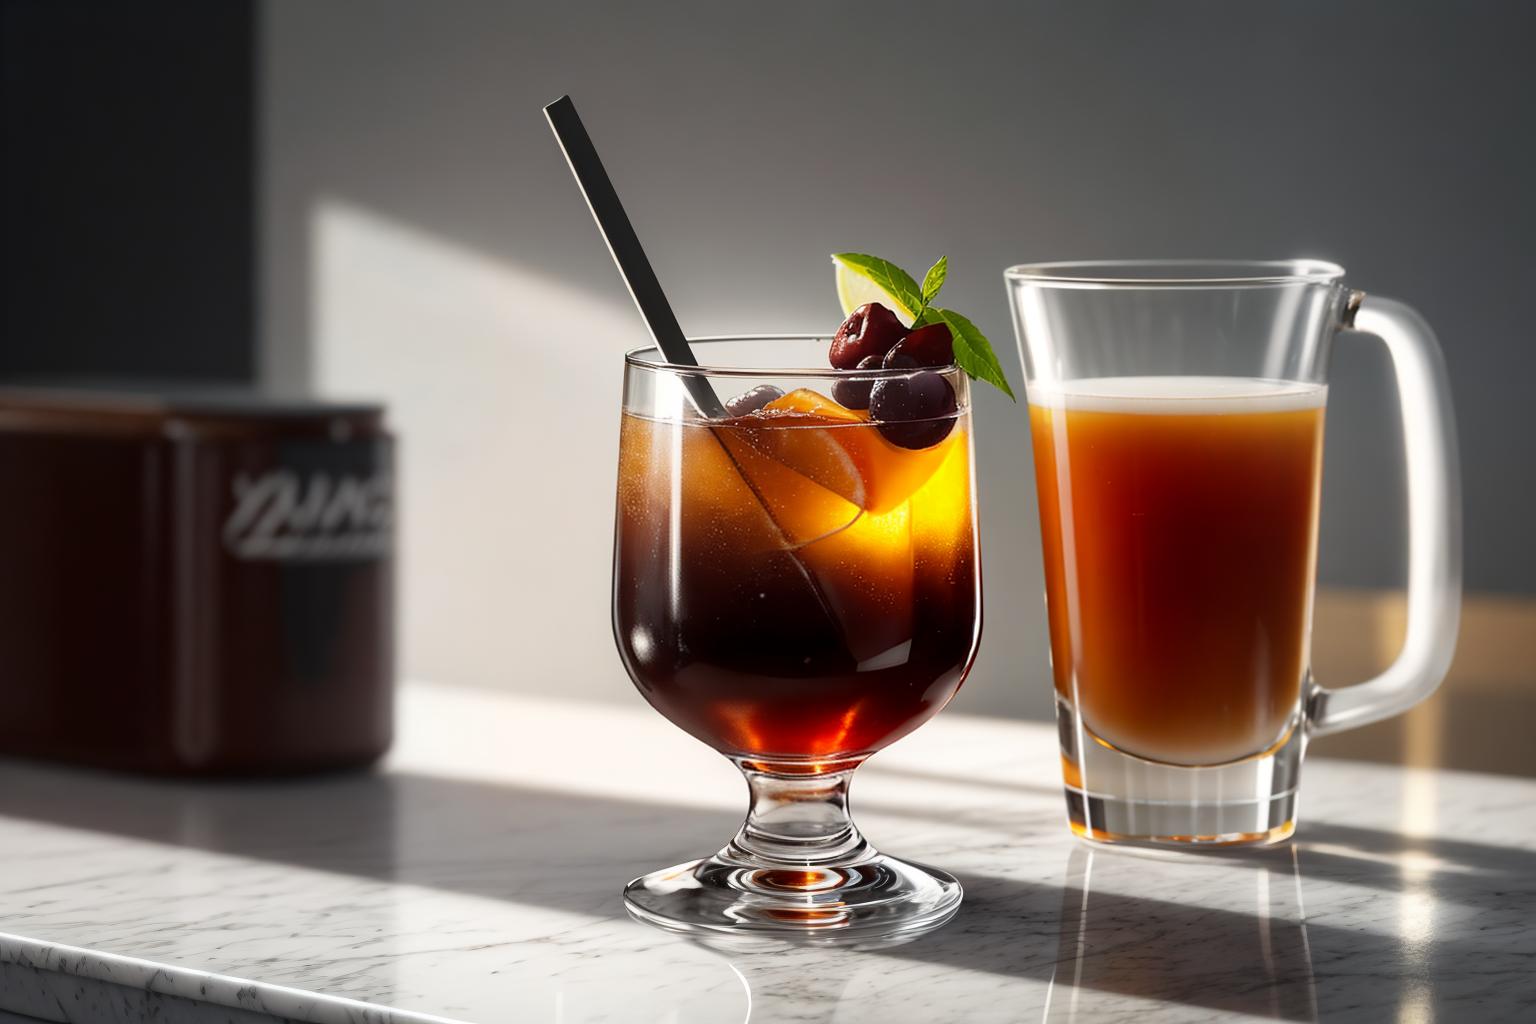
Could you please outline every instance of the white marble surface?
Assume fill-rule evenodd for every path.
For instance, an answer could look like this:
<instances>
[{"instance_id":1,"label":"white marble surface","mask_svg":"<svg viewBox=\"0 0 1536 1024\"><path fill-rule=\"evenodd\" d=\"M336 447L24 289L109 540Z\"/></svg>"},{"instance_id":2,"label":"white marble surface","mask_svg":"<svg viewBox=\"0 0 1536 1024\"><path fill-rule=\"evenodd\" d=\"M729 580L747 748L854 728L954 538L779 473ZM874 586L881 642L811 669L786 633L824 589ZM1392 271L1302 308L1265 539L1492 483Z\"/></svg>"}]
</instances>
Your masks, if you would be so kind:
<instances>
[{"instance_id":1,"label":"white marble surface","mask_svg":"<svg viewBox=\"0 0 1536 1024\"><path fill-rule=\"evenodd\" d=\"M630 876L719 847L737 824L745 793L730 766L644 708L569 703L415 686L402 694L402 741L383 772L300 782L248 784L167 783L0 762L0 1010L54 1020L210 1019L399 1022L772 1022L1205 1021L1237 1017L1414 1022L1536 1020L1536 782L1491 776L1420 772L1314 759L1306 768L1300 840L1278 850L1219 855L1137 855L1089 849L1065 829L1052 728L945 715L867 765L854 785L855 812L878 846L951 869L968 887L961 913L945 930L891 950L723 951L702 947L625 919L618 889Z\"/></svg>"}]
</instances>

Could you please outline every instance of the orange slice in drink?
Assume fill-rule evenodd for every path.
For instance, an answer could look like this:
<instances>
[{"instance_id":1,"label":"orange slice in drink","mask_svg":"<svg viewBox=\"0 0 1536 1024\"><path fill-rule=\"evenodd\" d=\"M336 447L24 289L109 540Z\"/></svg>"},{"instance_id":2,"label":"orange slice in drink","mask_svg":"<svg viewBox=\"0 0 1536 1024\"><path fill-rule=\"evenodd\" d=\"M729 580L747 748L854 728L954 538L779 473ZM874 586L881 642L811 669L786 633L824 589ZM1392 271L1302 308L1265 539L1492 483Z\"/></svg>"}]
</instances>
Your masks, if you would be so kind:
<instances>
[{"instance_id":1,"label":"orange slice in drink","mask_svg":"<svg viewBox=\"0 0 1536 1024\"><path fill-rule=\"evenodd\" d=\"M899 506L938 469L951 449L955 434L929 449L911 450L891 445L870 422L867 412L850 410L810 389L799 389L769 403L760 417L739 420L741 437L755 449L877 516Z\"/></svg>"},{"instance_id":2,"label":"orange slice in drink","mask_svg":"<svg viewBox=\"0 0 1536 1024\"><path fill-rule=\"evenodd\" d=\"M764 433L818 433L822 432L765 428L750 429L734 426L712 428L748 488L762 506L789 547L800 547L828 537L848 527L862 515L862 483L848 456L832 442L822 440L823 450L816 450L816 438L803 438L796 449L804 462L819 466L824 477L817 479L765 451L756 434ZM830 477L838 486L824 482ZM838 467L839 458L848 465Z\"/></svg>"},{"instance_id":3,"label":"orange slice in drink","mask_svg":"<svg viewBox=\"0 0 1536 1024\"><path fill-rule=\"evenodd\" d=\"M859 508L866 507L866 486L865 475L853 452L838 436L839 429L857 428L866 418L812 392L801 390L771 402L760 415L740 418L734 425L731 432L762 455L810 480Z\"/></svg>"}]
</instances>

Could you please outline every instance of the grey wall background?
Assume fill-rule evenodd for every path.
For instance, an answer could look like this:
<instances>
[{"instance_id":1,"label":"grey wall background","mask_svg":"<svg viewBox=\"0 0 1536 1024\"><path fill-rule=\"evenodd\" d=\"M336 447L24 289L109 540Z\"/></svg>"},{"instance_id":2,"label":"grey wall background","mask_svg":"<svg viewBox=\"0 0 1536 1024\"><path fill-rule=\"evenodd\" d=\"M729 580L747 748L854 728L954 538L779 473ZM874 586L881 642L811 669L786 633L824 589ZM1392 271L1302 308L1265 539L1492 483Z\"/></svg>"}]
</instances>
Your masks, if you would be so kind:
<instances>
[{"instance_id":1,"label":"grey wall background","mask_svg":"<svg viewBox=\"0 0 1536 1024\"><path fill-rule=\"evenodd\" d=\"M255 371L256 243L256 131L255 0L143 0L129 5L107 0L0 0L0 266L0 378L124 375L164 379L249 380Z\"/></svg>"},{"instance_id":2,"label":"grey wall background","mask_svg":"<svg viewBox=\"0 0 1536 1024\"><path fill-rule=\"evenodd\" d=\"M610 647L606 603L620 352L645 337L538 110L564 91L575 96L688 331L830 330L838 320L826 254L853 247L920 269L941 252L951 257L946 303L973 315L1019 377L1000 274L1006 264L1048 258L1308 255L1344 263L1355 286L1413 301L1439 330L1453 377L1465 459L1468 584L1475 589L1536 593L1536 547L1527 538L1536 485L1529 396L1536 369L1526 298L1536 274L1536 77L1529 58L1536 8L1522 3L1361 3L671 4L267 0L262 12L264 374L273 381L382 393L394 401L406 451L405 671L416 676L632 700ZM957 707L1035 715L1047 707L1037 531L1024 411L998 395L978 392L978 442L988 620L982 655ZM1365 340L1338 347L1330 409L1321 576L1335 585L1388 586L1400 583L1402 534L1394 395L1383 354Z\"/></svg>"}]
</instances>

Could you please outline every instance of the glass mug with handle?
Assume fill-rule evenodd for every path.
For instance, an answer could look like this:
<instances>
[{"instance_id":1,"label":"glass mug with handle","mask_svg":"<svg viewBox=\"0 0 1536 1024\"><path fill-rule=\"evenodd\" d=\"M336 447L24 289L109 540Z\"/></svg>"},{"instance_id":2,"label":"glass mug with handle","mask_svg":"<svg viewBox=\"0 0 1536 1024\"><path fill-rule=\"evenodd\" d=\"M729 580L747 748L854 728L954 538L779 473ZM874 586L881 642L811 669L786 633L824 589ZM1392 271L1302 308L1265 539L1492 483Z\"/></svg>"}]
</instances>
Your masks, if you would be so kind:
<instances>
[{"instance_id":1,"label":"glass mug with handle","mask_svg":"<svg viewBox=\"0 0 1536 1024\"><path fill-rule=\"evenodd\" d=\"M1075 833L1099 841L1177 844L1277 842L1296 829L1299 770L1308 738L1374 722L1406 710L1435 691L1450 664L1458 631L1461 588L1460 491L1452 407L1441 353L1429 326L1407 305L1347 289L1340 266L1315 260L1206 262L1065 262L1012 266L1006 276L1026 380L1042 532L1051 653L1069 820ZM1386 344L1395 370L1406 447L1409 551L1407 636L1396 662L1375 679L1339 690L1317 685L1309 666L1328 361L1333 340L1345 329L1374 334Z\"/></svg>"}]
</instances>

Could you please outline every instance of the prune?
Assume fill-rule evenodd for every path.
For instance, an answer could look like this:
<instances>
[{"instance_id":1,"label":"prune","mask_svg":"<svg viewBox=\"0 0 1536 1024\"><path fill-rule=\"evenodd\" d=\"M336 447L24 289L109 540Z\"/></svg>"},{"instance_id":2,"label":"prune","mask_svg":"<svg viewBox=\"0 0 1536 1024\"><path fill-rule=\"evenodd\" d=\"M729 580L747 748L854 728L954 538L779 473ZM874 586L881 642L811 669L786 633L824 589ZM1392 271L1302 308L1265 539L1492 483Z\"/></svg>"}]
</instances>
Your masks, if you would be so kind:
<instances>
[{"instance_id":1,"label":"prune","mask_svg":"<svg viewBox=\"0 0 1536 1024\"><path fill-rule=\"evenodd\" d=\"M832 385L832 396L839 404L849 409L863 410L869 408L872 380L840 379ZM879 370L882 364L882 356L870 355L859 361L856 370Z\"/></svg>"},{"instance_id":2,"label":"prune","mask_svg":"<svg viewBox=\"0 0 1536 1024\"><path fill-rule=\"evenodd\" d=\"M952 431L957 403L953 387L942 374L926 370L921 370L909 376L876 381L871 389L869 410L882 435L892 444L909 449L928 448L942 441Z\"/></svg>"},{"instance_id":3,"label":"prune","mask_svg":"<svg viewBox=\"0 0 1536 1024\"><path fill-rule=\"evenodd\" d=\"M768 404L784 395L783 389L763 383L731 399L724 404L730 416L744 416L760 410Z\"/></svg>"},{"instance_id":4,"label":"prune","mask_svg":"<svg viewBox=\"0 0 1536 1024\"><path fill-rule=\"evenodd\" d=\"M870 356L882 357L906 335L907 329L888 308L879 303L867 303L855 309L836 331L829 349L829 360L835 368L847 370L856 368L861 361Z\"/></svg>"},{"instance_id":5,"label":"prune","mask_svg":"<svg viewBox=\"0 0 1536 1024\"><path fill-rule=\"evenodd\" d=\"M932 323L911 331L886 354L884 365L888 367L907 365L934 368L951 365L954 360L952 333L945 323Z\"/></svg>"}]
</instances>

